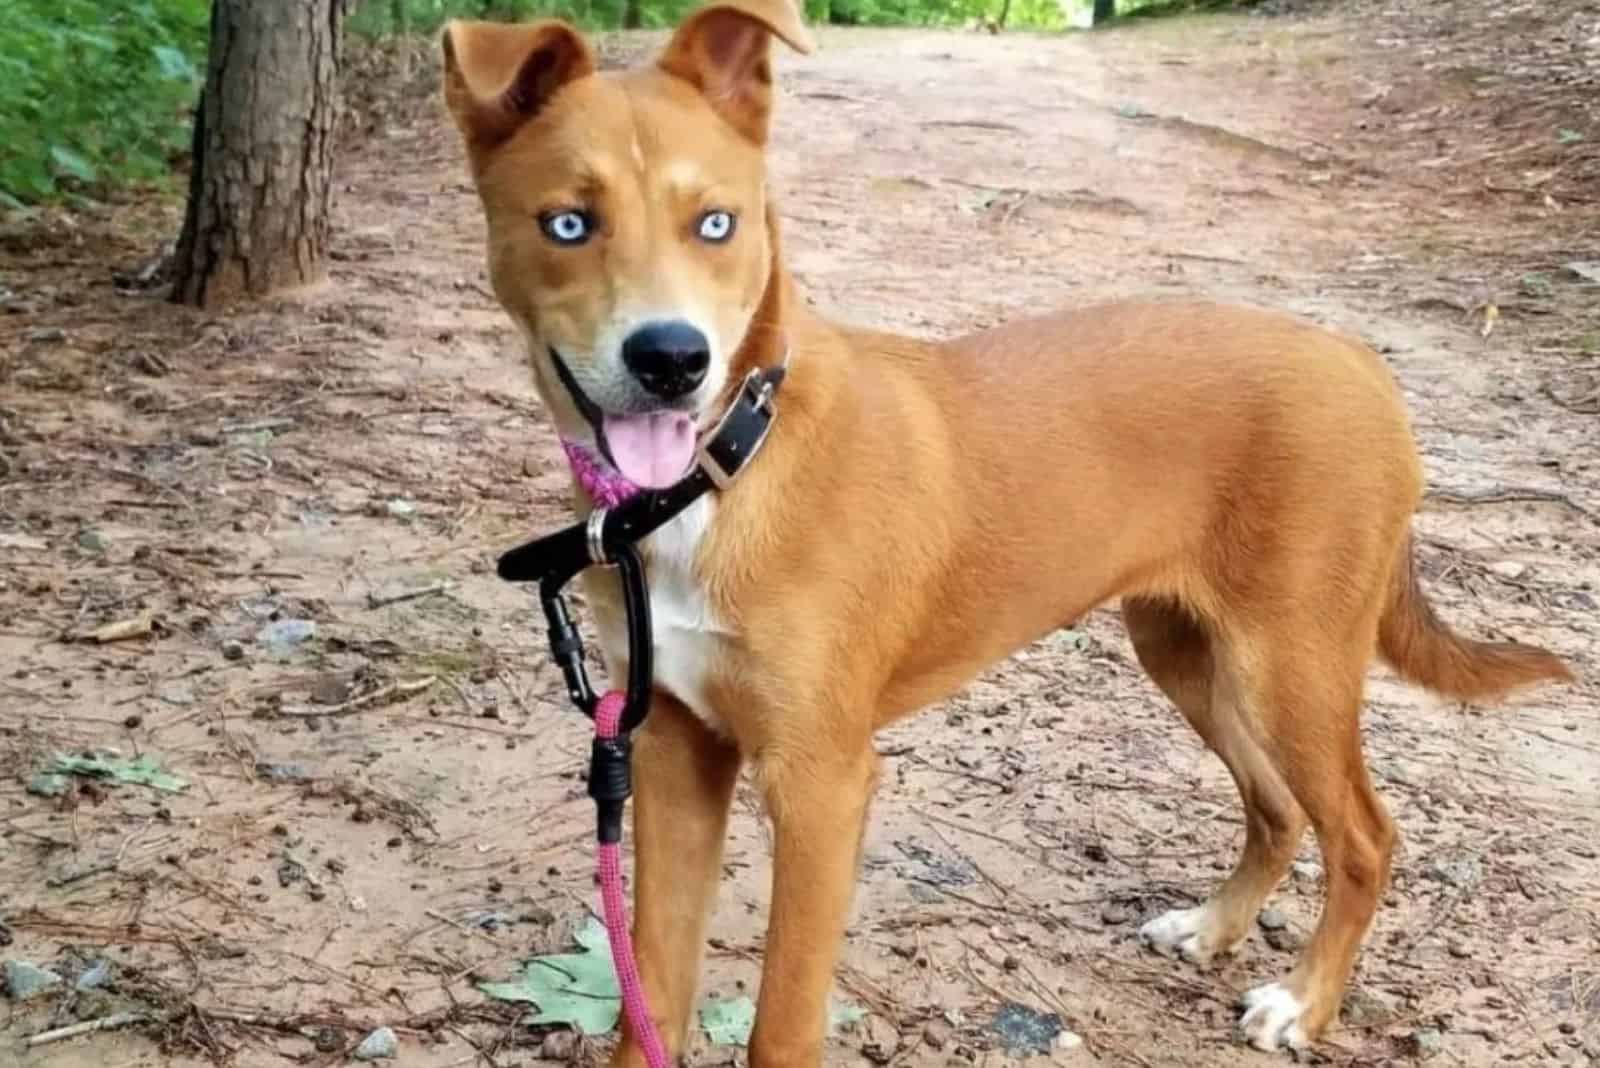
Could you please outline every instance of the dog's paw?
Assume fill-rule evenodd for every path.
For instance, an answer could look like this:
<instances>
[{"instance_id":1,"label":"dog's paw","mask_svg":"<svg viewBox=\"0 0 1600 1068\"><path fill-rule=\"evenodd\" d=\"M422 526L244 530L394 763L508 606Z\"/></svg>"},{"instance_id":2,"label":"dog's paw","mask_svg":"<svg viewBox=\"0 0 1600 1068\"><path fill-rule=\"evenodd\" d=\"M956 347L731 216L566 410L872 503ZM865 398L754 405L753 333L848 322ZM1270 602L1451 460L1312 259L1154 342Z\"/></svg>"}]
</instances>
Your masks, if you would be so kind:
<instances>
[{"instance_id":1,"label":"dog's paw","mask_svg":"<svg viewBox=\"0 0 1600 1068\"><path fill-rule=\"evenodd\" d=\"M1310 1042L1301 1022L1307 1007L1288 987L1277 981L1252 988L1241 997L1242 1016L1239 1022L1240 1036L1251 1046L1266 1051L1304 1049Z\"/></svg>"},{"instance_id":2,"label":"dog's paw","mask_svg":"<svg viewBox=\"0 0 1600 1068\"><path fill-rule=\"evenodd\" d=\"M1138 936L1142 944L1164 955L1174 955L1195 964L1205 964L1227 948L1219 944L1215 936L1213 919L1206 905L1193 908L1170 910L1145 923L1139 930Z\"/></svg>"}]
</instances>

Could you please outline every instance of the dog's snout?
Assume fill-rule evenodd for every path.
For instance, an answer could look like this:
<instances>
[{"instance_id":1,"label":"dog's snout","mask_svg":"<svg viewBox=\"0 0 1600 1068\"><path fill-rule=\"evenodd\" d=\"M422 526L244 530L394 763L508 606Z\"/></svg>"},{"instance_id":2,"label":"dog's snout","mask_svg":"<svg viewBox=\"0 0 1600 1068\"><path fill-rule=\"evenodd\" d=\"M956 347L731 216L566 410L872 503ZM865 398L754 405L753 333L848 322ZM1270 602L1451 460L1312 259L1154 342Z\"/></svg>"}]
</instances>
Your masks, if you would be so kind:
<instances>
[{"instance_id":1,"label":"dog's snout","mask_svg":"<svg viewBox=\"0 0 1600 1068\"><path fill-rule=\"evenodd\" d=\"M700 329L680 320L647 323L634 331L623 343L622 356L624 364L644 388L662 399L673 400L692 392L704 381L710 362L709 344Z\"/></svg>"}]
</instances>

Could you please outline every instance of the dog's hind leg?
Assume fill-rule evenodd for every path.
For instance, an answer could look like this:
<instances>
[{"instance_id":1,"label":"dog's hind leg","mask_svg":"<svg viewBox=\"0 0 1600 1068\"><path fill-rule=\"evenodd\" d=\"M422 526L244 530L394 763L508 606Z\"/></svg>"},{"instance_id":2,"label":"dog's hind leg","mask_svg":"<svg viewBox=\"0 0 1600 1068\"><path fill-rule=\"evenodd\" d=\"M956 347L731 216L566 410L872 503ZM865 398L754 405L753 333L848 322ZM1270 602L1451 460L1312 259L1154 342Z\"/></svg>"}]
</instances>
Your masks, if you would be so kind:
<instances>
[{"instance_id":1,"label":"dog's hind leg","mask_svg":"<svg viewBox=\"0 0 1600 1068\"><path fill-rule=\"evenodd\" d=\"M633 829L636 861L634 937L639 968L654 1021L669 1052L677 1058L684 1053L710 912L719 878L729 808L741 761L737 749L708 730L691 712L675 700L658 694L643 728L635 735ZM633 1068L644 1063L643 1053L624 1020L624 1033L613 1064Z\"/></svg>"},{"instance_id":2,"label":"dog's hind leg","mask_svg":"<svg viewBox=\"0 0 1600 1068\"><path fill-rule=\"evenodd\" d=\"M1249 706L1258 713L1280 771L1309 817L1319 839L1326 876L1326 899L1320 921L1295 968L1284 980L1257 987L1245 994L1242 1029L1245 1039L1258 1048L1298 1047L1316 1038L1337 1014L1356 957L1388 879L1395 833L1392 821L1374 791L1363 758L1359 724L1364 674L1375 638L1376 619L1340 626L1334 621L1305 617L1279 620L1245 691Z\"/></svg>"},{"instance_id":3,"label":"dog's hind leg","mask_svg":"<svg viewBox=\"0 0 1600 1068\"><path fill-rule=\"evenodd\" d=\"M1121 608L1139 662L1212 750L1225 762L1237 786L1245 808L1246 840L1241 858L1229 878L1201 905L1166 912L1141 927L1140 940L1158 951L1173 953L1198 964L1230 950L1247 935L1267 895L1277 885L1292 860L1305 827L1305 817L1270 755L1252 732L1233 673L1208 629L1175 600L1129 597Z\"/></svg>"}]
</instances>

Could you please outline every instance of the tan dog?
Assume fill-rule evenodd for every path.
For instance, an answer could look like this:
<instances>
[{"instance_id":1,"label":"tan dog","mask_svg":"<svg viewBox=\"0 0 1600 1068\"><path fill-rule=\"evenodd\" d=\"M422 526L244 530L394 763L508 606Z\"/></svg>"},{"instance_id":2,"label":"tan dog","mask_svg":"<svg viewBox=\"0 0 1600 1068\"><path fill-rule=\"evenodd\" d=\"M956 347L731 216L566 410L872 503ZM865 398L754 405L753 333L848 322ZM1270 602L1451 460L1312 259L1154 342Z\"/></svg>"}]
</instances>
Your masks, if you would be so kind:
<instances>
[{"instance_id":1,"label":"tan dog","mask_svg":"<svg viewBox=\"0 0 1600 1068\"><path fill-rule=\"evenodd\" d=\"M1378 356L1357 341L1275 313L1202 303L1121 303L1025 321L940 345L832 325L807 310L784 268L763 158L773 94L768 34L808 52L810 35L785 0L729 0L691 15L653 67L600 76L587 43L566 24L452 23L444 38L447 102L462 132L485 214L494 291L527 337L534 377L558 428L642 486L669 484L687 471L695 444L748 370L791 361L770 443L732 487L702 500L645 544L656 624L657 699L636 747L636 939L647 992L669 1050L683 1051L732 793L741 765L752 765L775 830L774 885L752 1060L760 1068L821 1063L828 992L850 904L863 823L877 775L874 731L945 696L1017 648L1118 597L1139 661L1234 775L1249 828L1238 868L1201 907L1166 913L1143 927L1146 942L1198 962L1235 947L1291 861L1308 820L1319 838L1328 879L1323 917L1292 972L1245 995L1244 1038L1263 1049L1305 1044L1330 1024L1388 874L1394 829L1364 767L1359 726L1365 670L1379 654L1408 679L1455 698L1478 698L1570 673L1553 655L1531 647L1465 641L1436 618L1417 583L1408 533L1422 478L1401 397ZM587 582L616 679L627 656L614 578L592 571ZM625 1034L618 1063L638 1063L638 1045Z\"/></svg>"}]
</instances>

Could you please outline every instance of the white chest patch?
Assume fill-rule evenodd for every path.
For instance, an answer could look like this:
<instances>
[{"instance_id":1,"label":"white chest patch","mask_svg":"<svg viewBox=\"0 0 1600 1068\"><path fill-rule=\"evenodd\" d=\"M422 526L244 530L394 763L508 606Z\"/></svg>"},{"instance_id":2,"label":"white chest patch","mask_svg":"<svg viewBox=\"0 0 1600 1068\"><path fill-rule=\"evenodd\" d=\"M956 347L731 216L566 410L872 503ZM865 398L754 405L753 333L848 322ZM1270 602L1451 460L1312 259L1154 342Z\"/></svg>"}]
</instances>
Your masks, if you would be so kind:
<instances>
[{"instance_id":1,"label":"white chest patch","mask_svg":"<svg viewBox=\"0 0 1600 1068\"><path fill-rule=\"evenodd\" d=\"M710 669L722 640L732 635L732 630L717 619L694 574L693 562L699 545L711 523L715 505L712 495L705 495L650 537L648 573L653 631L655 685L680 700L713 731L726 735L727 727L711 706L706 690ZM619 650L626 637L620 632L605 633L606 644Z\"/></svg>"}]
</instances>

